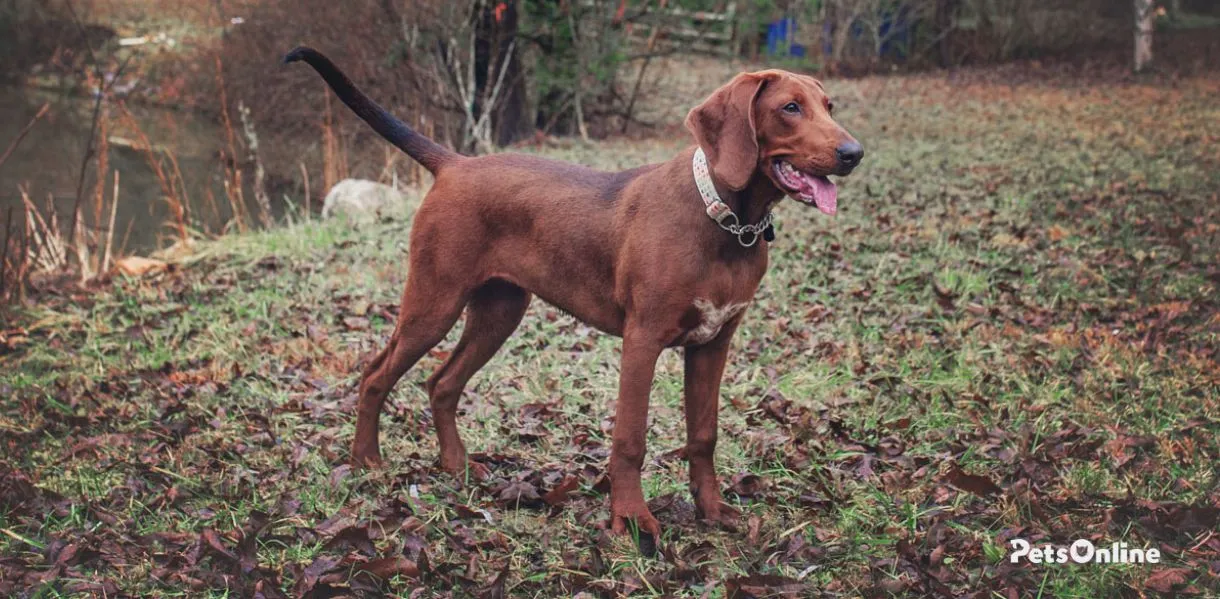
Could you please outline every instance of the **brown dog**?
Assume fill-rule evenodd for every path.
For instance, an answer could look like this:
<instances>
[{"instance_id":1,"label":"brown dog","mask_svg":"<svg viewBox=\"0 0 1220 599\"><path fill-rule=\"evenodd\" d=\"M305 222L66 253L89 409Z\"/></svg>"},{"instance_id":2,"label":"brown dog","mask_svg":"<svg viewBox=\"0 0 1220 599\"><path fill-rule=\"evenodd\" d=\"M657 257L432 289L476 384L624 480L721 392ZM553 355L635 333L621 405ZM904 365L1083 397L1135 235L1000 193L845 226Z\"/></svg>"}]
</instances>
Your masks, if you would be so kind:
<instances>
[{"instance_id":1,"label":"brown dog","mask_svg":"<svg viewBox=\"0 0 1220 599\"><path fill-rule=\"evenodd\" d=\"M454 420L459 398L468 380L488 361L518 325L533 294L605 332L623 337L619 396L609 465L611 530L621 534L631 520L644 532L660 535L659 524L647 508L641 485L650 390L658 357L666 347L685 347L685 408L691 491L700 516L730 524L738 514L723 501L712 461L717 435L719 388L730 341L766 269L770 210L786 194L833 215L837 206L836 189L825 176L849 174L864 155L859 143L831 118L832 105L817 79L776 70L740 74L689 113L685 123L699 143L667 162L611 174L529 155L499 154L477 157L461 156L416 133L365 96L333 63L312 48L297 48L285 60L303 60L315 68L340 98L376 131L434 173L435 183L416 214L410 240L409 267L398 320L389 344L362 373L352 459L361 464L379 464L378 417L388 393L408 369L445 336L465 307L468 320L455 350L426 383L440 448L440 463L447 471L463 471L468 460Z\"/></svg>"}]
</instances>

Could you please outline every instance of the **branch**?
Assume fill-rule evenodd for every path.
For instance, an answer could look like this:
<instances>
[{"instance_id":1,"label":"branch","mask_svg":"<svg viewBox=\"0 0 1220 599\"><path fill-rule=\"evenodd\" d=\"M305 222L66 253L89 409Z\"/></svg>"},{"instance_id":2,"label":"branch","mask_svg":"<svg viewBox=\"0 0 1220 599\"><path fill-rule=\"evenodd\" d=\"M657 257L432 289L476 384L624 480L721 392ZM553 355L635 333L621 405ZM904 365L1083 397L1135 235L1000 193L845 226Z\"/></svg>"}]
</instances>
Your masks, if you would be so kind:
<instances>
[{"instance_id":1,"label":"branch","mask_svg":"<svg viewBox=\"0 0 1220 599\"><path fill-rule=\"evenodd\" d=\"M1 167L16 149L24 138L34 126L49 110L49 102L43 105L36 114L29 122L19 133L0 157L0 165Z\"/></svg>"},{"instance_id":2,"label":"branch","mask_svg":"<svg viewBox=\"0 0 1220 599\"><path fill-rule=\"evenodd\" d=\"M65 4L80 34L88 52L98 86L97 95L93 110L91 128L84 154L83 154L72 213L72 220L70 234L74 241L79 219L80 204L82 200L84 180L88 169L88 164L93 152L93 146L97 132L99 118L103 101L113 85L117 83L130 60L133 55L129 55L117 69L110 83L105 83L103 69L94 52L83 24L76 12L72 2L68 0Z\"/></svg>"},{"instance_id":3,"label":"branch","mask_svg":"<svg viewBox=\"0 0 1220 599\"><path fill-rule=\"evenodd\" d=\"M475 129L486 126L491 114L494 110L498 101L505 75L513 58L516 40L515 39L510 42L503 62L500 66L499 73L495 83L490 93L485 100L486 105L483 110Z\"/></svg>"}]
</instances>

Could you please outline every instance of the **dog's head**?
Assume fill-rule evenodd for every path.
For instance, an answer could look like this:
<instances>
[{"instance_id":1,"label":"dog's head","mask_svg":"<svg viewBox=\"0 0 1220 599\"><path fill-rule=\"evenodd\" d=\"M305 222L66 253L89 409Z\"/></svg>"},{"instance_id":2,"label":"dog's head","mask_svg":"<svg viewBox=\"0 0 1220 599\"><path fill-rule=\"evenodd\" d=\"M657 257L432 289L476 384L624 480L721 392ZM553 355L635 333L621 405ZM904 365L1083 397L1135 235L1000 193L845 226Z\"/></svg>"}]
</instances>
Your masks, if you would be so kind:
<instances>
[{"instance_id":1,"label":"dog's head","mask_svg":"<svg viewBox=\"0 0 1220 599\"><path fill-rule=\"evenodd\" d=\"M834 214L837 208L837 190L827 175L847 175L859 164L863 156L862 145L832 118L833 105L820 82L814 78L779 70L739 74L689 113L685 123L706 155L712 171L723 184L734 190L744 189L756 172L762 172L780 190L807 205L814 205L827 214Z\"/></svg>"}]
</instances>

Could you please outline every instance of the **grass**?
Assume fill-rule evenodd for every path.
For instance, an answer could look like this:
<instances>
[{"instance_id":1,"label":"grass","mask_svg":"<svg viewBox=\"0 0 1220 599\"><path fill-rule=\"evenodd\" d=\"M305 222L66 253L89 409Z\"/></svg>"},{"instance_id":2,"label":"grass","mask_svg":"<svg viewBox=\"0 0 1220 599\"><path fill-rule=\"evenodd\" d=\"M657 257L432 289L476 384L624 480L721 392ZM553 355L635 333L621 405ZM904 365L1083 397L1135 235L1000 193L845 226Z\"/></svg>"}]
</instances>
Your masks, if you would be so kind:
<instances>
[{"instance_id":1,"label":"grass","mask_svg":"<svg viewBox=\"0 0 1220 599\"><path fill-rule=\"evenodd\" d=\"M1087 597L1185 592L1220 594L1217 576L1220 441L1218 158L1220 80L1194 77L1163 85L1030 78L1016 83L973 76L930 75L830 83L842 120L868 148L864 165L841 185L840 215L833 220L790 202L780 207L770 270L736 339L724 380L718 462L727 496L744 511L739 532L719 531L696 521L685 489L680 354L667 351L657 367L644 486L665 531L656 558L599 531L608 513L598 483L608 450L607 426L617 387L617 343L536 300L518 331L465 392L461 434L494 475L484 483L440 474L422 382L452 348L458 329L399 383L383 415L384 470L346 468L357 368L386 340L403 282L409 220L357 227L313 222L219 240L168 273L147 279L119 279L94 293L53 296L9 316L0 364L0 592L48 597L109 594L210 597L333 592L546 597L575 594L690 597L903 595ZM1009 538L1064 546L1079 538L1161 548L1165 563L1133 566L1008 564ZM609 169L665 159L688 142L684 132L659 137L537 150ZM568 476L577 484L566 503L537 500Z\"/></svg>"}]
</instances>

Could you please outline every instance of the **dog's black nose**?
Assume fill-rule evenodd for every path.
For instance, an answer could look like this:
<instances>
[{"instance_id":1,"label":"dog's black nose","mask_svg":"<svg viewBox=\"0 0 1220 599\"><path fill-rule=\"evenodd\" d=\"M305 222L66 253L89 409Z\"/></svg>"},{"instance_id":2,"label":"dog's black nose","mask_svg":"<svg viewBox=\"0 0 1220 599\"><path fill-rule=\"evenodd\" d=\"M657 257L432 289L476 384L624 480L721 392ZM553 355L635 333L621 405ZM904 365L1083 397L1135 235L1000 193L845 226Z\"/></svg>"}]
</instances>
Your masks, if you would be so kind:
<instances>
[{"instance_id":1,"label":"dog's black nose","mask_svg":"<svg viewBox=\"0 0 1220 599\"><path fill-rule=\"evenodd\" d=\"M864 154L864 150L858 142L854 140L842 143L836 150L836 154L838 161L842 167L849 169L853 168L859 164Z\"/></svg>"}]
</instances>

